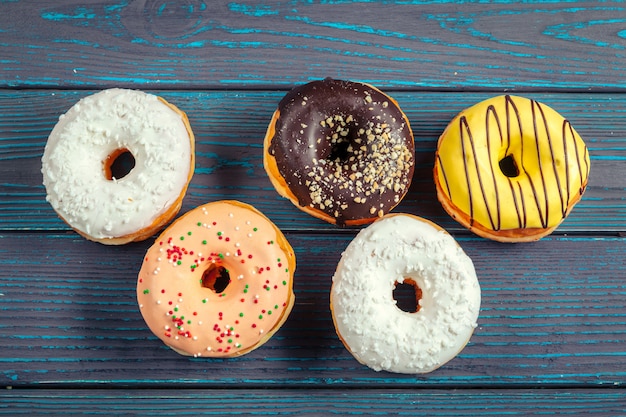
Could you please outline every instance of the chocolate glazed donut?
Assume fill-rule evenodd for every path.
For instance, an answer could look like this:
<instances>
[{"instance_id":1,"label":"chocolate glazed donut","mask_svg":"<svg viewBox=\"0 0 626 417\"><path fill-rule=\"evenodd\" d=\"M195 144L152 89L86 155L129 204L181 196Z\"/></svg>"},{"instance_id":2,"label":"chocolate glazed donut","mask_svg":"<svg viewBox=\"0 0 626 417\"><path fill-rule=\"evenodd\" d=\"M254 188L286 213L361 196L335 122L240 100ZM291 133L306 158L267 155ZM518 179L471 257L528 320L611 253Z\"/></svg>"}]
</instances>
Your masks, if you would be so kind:
<instances>
[{"instance_id":1,"label":"chocolate glazed donut","mask_svg":"<svg viewBox=\"0 0 626 417\"><path fill-rule=\"evenodd\" d=\"M410 186L414 168L414 139L408 120L395 100L368 84L326 78L294 88L281 100L269 126L265 139L264 166L277 191L302 210L316 217L341 226L367 224L387 213L401 201Z\"/></svg>"}]
</instances>

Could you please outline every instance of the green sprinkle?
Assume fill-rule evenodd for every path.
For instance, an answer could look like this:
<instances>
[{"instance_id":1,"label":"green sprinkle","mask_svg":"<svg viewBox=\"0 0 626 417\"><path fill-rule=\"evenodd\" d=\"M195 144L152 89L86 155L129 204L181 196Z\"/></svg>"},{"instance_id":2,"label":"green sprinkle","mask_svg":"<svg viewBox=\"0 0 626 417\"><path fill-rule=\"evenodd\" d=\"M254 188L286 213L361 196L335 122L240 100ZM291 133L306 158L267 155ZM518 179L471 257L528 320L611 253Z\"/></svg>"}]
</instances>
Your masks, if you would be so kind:
<instances>
[{"instance_id":1,"label":"green sprinkle","mask_svg":"<svg viewBox=\"0 0 626 417\"><path fill-rule=\"evenodd\" d=\"M265 289L267 290L265 291L270 291L270 287L268 286L267 285Z\"/></svg>"},{"instance_id":2,"label":"green sprinkle","mask_svg":"<svg viewBox=\"0 0 626 417\"><path fill-rule=\"evenodd\" d=\"M253 228L253 231L256 231L254 232L258 231L258 228L254 227L256 228Z\"/></svg>"},{"instance_id":3,"label":"green sprinkle","mask_svg":"<svg viewBox=\"0 0 626 417\"><path fill-rule=\"evenodd\" d=\"M191 320L189 320L188 319L187 324L191 324Z\"/></svg>"},{"instance_id":4,"label":"green sprinkle","mask_svg":"<svg viewBox=\"0 0 626 417\"><path fill-rule=\"evenodd\" d=\"M182 261L178 260L177 263L177 265L181 265L182 263Z\"/></svg>"},{"instance_id":5,"label":"green sprinkle","mask_svg":"<svg viewBox=\"0 0 626 417\"><path fill-rule=\"evenodd\" d=\"M174 311L178 312L176 311L180 310L176 307L174 309Z\"/></svg>"},{"instance_id":6,"label":"green sprinkle","mask_svg":"<svg viewBox=\"0 0 626 417\"><path fill-rule=\"evenodd\" d=\"M243 317L244 315L244 313L242 312L238 314L240 315L238 316Z\"/></svg>"},{"instance_id":7,"label":"green sprinkle","mask_svg":"<svg viewBox=\"0 0 626 417\"><path fill-rule=\"evenodd\" d=\"M283 280L282 283L283 285L287 285L287 281Z\"/></svg>"},{"instance_id":8,"label":"green sprinkle","mask_svg":"<svg viewBox=\"0 0 626 417\"><path fill-rule=\"evenodd\" d=\"M224 259L224 256L221 252L218 256L222 259Z\"/></svg>"},{"instance_id":9,"label":"green sprinkle","mask_svg":"<svg viewBox=\"0 0 626 417\"><path fill-rule=\"evenodd\" d=\"M243 291L245 293L243 294L248 293L248 289L244 289Z\"/></svg>"},{"instance_id":10,"label":"green sprinkle","mask_svg":"<svg viewBox=\"0 0 626 417\"><path fill-rule=\"evenodd\" d=\"M219 236L223 235L222 234L221 230L220 232L217 232L218 237Z\"/></svg>"},{"instance_id":11,"label":"green sprinkle","mask_svg":"<svg viewBox=\"0 0 626 417\"><path fill-rule=\"evenodd\" d=\"M193 232L189 231L188 230L187 235L191 236L193 234L191 233Z\"/></svg>"},{"instance_id":12,"label":"green sprinkle","mask_svg":"<svg viewBox=\"0 0 626 417\"><path fill-rule=\"evenodd\" d=\"M271 315L272 314L272 310L270 310L266 313L269 315Z\"/></svg>"},{"instance_id":13,"label":"green sprinkle","mask_svg":"<svg viewBox=\"0 0 626 417\"><path fill-rule=\"evenodd\" d=\"M228 343L232 343L234 341L232 339L228 339Z\"/></svg>"},{"instance_id":14,"label":"green sprinkle","mask_svg":"<svg viewBox=\"0 0 626 417\"><path fill-rule=\"evenodd\" d=\"M180 239L181 241L185 239L184 236L180 236Z\"/></svg>"},{"instance_id":15,"label":"green sprinkle","mask_svg":"<svg viewBox=\"0 0 626 417\"><path fill-rule=\"evenodd\" d=\"M199 222L198 221L197 226L201 226L202 224L203 223Z\"/></svg>"},{"instance_id":16,"label":"green sprinkle","mask_svg":"<svg viewBox=\"0 0 626 417\"><path fill-rule=\"evenodd\" d=\"M258 318L261 319L263 318L263 315L259 315Z\"/></svg>"},{"instance_id":17,"label":"green sprinkle","mask_svg":"<svg viewBox=\"0 0 626 417\"><path fill-rule=\"evenodd\" d=\"M280 307L277 305L276 304L274 308L277 309Z\"/></svg>"},{"instance_id":18,"label":"green sprinkle","mask_svg":"<svg viewBox=\"0 0 626 417\"><path fill-rule=\"evenodd\" d=\"M202 242L203 245L206 245L207 243L206 239L205 241L204 239Z\"/></svg>"},{"instance_id":19,"label":"green sprinkle","mask_svg":"<svg viewBox=\"0 0 626 417\"><path fill-rule=\"evenodd\" d=\"M149 289L145 289L143 292L145 294L147 294L151 291Z\"/></svg>"},{"instance_id":20,"label":"green sprinkle","mask_svg":"<svg viewBox=\"0 0 626 417\"><path fill-rule=\"evenodd\" d=\"M205 299L202 300L203 303L206 303L207 301L206 297Z\"/></svg>"}]
</instances>

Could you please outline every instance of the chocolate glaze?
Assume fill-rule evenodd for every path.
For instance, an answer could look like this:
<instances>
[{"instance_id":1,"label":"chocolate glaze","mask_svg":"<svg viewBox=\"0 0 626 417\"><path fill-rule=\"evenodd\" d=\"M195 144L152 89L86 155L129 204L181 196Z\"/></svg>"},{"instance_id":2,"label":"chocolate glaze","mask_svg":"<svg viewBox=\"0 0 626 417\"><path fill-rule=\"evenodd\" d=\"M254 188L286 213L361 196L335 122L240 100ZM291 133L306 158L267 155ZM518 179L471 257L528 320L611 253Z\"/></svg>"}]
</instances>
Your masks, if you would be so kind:
<instances>
[{"instance_id":1,"label":"chocolate glaze","mask_svg":"<svg viewBox=\"0 0 626 417\"><path fill-rule=\"evenodd\" d=\"M303 207L310 206L326 213L342 225L351 220L374 218L386 213L399 203L409 188L414 168L414 142L410 127L401 110L390 97L369 85L327 78L294 88L281 100L278 107L279 115L275 125L275 133L269 144L269 154L275 158L279 172Z\"/></svg>"}]
</instances>

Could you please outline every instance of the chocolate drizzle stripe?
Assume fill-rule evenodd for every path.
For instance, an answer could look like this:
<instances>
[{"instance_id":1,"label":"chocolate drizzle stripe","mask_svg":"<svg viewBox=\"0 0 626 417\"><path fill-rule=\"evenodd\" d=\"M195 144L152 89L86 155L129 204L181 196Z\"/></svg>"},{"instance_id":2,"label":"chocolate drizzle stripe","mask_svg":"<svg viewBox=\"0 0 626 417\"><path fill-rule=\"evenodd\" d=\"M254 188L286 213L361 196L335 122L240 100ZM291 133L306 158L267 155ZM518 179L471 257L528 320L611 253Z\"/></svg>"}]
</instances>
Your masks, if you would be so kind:
<instances>
[{"instance_id":1,"label":"chocolate drizzle stripe","mask_svg":"<svg viewBox=\"0 0 626 417\"><path fill-rule=\"evenodd\" d=\"M469 132L469 126L467 123L466 119L463 115L459 120L460 139L461 143L462 153L464 157L463 160L465 175L467 183L469 206L470 211L469 216L469 225L472 226L474 221L473 212L473 203L472 198L471 185L467 163L466 153L465 146L465 142L463 138L463 131L464 125Z\"/></svg>"},{"instance_id":2,"label":"chocolate drizzle stripe","mask_svg":"<svg viewBox=\"0 0 626 417\"><path fill-rule=\"evenodd\" d=\"M467 137L469 141L471 148L472 155L474 160L474 166L483 199L491 225L492 229L496 230L496 226L494 222L490 207L489 207L484 184L480 169L478 163L478 158L476 154L475 142L466 118L462 116L461 121L462 125L464 126L467 132ZM470 214L472 224L474 220L473 215L473 207L471 204L471 212ZM468 189L470 189L469 178L468 176ZM461 136L461 141L464 142L463 134ZM469 192L470 198L471 200L471 192ZM490 138L487 138L488 143ZM466 169L467 172L467 166Z\"/></svg>"},{"instance_id":3,"label":"chocolate drizzle stripe","mask_svg":"<svg viewBox=\"0 0 626 417\"><path fill-rule=\"evenodd\" d=\"M520 227L525 228L527 227L527 214L524 196L522 192L522 188L520 183L518 182L517 184L521 198L521 202L523 210L522 209L523 215L523 222L520 223Z\"/></svg>"},{"instance_id":4,"label":"chocolate drizzle stripe","mask_svg":"<svg viewBox=\"0 0 626 417\"><path fill-rule=\"evenodd\" d=\"M440 168L441 174L444 180L446 189L445 191L448 196L449 199L452 200L452 196L450 187L449 186L448 180L444 167L443 161L441 160L441 156L437 153L437 158L438 164Z\"/></svg>"},{"instance_id":5,"label":"chocolate drizzle stripe","mask_svg":"<svg viewBox=\"0 0 626 417\"><path fill-rule=\"evenodd\" d=\"M550 151L550 156L552 161L552 165L556 183L557 189L559 193L559 197L561 202L561 211L564 216L568 204L564 197L563 192L561 185L561 180L558 171L556 163L556 159L554 154L553 143L550 133L547 119L544 111L542 106L537 102L540 111L546 132L548 140L548 144ZM564 157L567 162L567 150L568 149L564 148ZM546 201L547 199L547 190L546 188Z\"/></svg>"},{"instance_id":6,"label":"chocolate drizzle stripe","mask_svg":"<svg viewBox=\"0 0 626 417\"><path fill-rule=\"evenodd\" d=\"M537 123L537 118L535 106L539 106L537 102L531 99L531 110L533 126L533 130L535 138L536 158L537 158L541 181L543 188L545 212L545 216L542 214L541 205L537 191L531 177L529 177L530 182L535 198L536 205L539 215L541 223L543 228L546 228L548 224L548 205L549 203L546 192L546 188L545 177L541 163L541 157L539 140L538 139L539 135Z\"/></svg>"},{"instance_id":7,"label":"chocolate drizzle stripe","mask_svg":"<svg viewBox=\"0 0 626 417\"><path fill-rule=\"evenodd\" d=\"M565 172L568 173L569 171L568 144L567 131L569 130L574 146L575 153L578 154L575 139L571 125L567 120L564 120L562 127L563 146L565 154ZM570 180L569 175L566 175L566 201L569 202L570 198ZM564 219L567 211L567 204L563 210L562 214ZM579 176L582 178L580 163L578 165ZM578 155L577 158L578 161Z\"/></svg>"},{"instance_id":8,"label":"chocolate drizzle stripe","mask_svg":"<svg viewBox=\"0 0 626 417\"><path fill-rule=\"evenodd\" d=\"M506 132L507 144L505 152L505 156L508 156L510 148L512 131L511 114L510 109L512 108L514 114L517 121L520 137L523 137L523 128L519 113L516 106L511 97L507 95L505 98L505 111L507 131ZM515 207L518 220L518 227L525 227L526 221L526 214L523 194L519 182L517 182L520 198L520 202L519 202L510 178L508 178ZM523 139L520 145L523 153ZM521 201L521 206L522 212L521 214L519 205ZM522 213L524 221L522 223Z\"/></svg>"},{"instance_id":9,"label":"chocolate drizzle stripe","mask_svg":"<svg viewBox=\"0 0 626 417\"><path fill-rule=\"evenodd\" d=\"M584 148L584 158L586 169L586 173L585 178L588 178L589 173L590 169L589 162L589 157L588 150L585 146ZM584 187L581 178L581 182L580 193L582 195L584 191Z\"/></svg>"},{"instance_id":10,"label":"chocolate drizzle stripe","mask_svg":"<svg viewBox=\"0 0 626 417\"><path fill-rule=\"evenodd\" d=\"M485 203L490 219L492 226L494 230L500 230L501 226L501 218L500 201L495 169L491 168L491 176L495 193L497 221L495 223L491 217L489 206L484 191L483 195ZM489 115L492 114L495 120L498 129L501 145L503 141L503 134L501 124L494 106L488 106L485 122L487 135L487 151L488 155L491 155L491 141L489 123L490 118Z\"/></svg>"},{"instance_id":11,"label":"chocolate drizzle stripe","mask_svg":"<svg viewBox=\"0 0 626 417\"><path fill-rule=\"evenodd\" d=\"M580 160L581 156L576 142L575 140L575 136L573 127L568 122L568 126L573 138L574 142L574 147L579 174L581 181L579 192L581 196L584 191L582 178L586 178L589 174L588 153L586 146L584 147L584 151L582 157L585 163L585 174L583 177L582 168L582 164Z\"/></svg>"}]
</instances>

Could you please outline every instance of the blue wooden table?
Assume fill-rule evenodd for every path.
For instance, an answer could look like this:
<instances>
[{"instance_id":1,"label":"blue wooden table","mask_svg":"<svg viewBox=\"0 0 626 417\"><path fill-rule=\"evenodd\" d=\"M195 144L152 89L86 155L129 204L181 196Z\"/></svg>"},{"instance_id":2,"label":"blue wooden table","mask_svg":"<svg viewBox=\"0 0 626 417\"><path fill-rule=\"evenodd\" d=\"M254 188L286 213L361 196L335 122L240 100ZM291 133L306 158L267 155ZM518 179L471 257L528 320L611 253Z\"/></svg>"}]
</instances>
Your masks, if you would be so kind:
<instances>
[{"instance_id":1,"label":"blue wooden table","mask_svg":"<svg viewBox=\"0 0 626 417\"><path fill-rule=\"evenodd\" d=\"M626 415L626 338L626 3L615 1L527 1L459 2L450 0L414 1L173 1L157 0L37 1L8 0L0 3L0 358L0 415L227 415L242 414L325 415L582 415ZM197 359L182 357L167 348L146 328L135 300L136 279L143 255L153 240L112 248L87 241L68 229L45 200L40 161L47 137L59 117L80 98L109 87L128 87L158 94L187 112L196 137L196 171L183 204L183 212L209 201L237 199L258 207L281 228L296 250L295 307L285 325L264 347L237 359ZM336 337L329 309L331 278L340 255L359 228L339 229L302 213L275 192L262 166L262 144L265 130L278 101L293 86L328 76L372 83L396 98L412 124L416 141L416 169L411 190L396 211L416 214L436 222L451 232L475 263L483 297L478 326L467 348L442 368L425 376L377 373L357 363ZM589 186L582 200L555 233L533 244L502 244L478 238L454 223L437 202L432 176L435 142L454 114L474 103L505 91L541 100L568 118L588 144L592 164Z\"/></svg>"}]
</instances>

